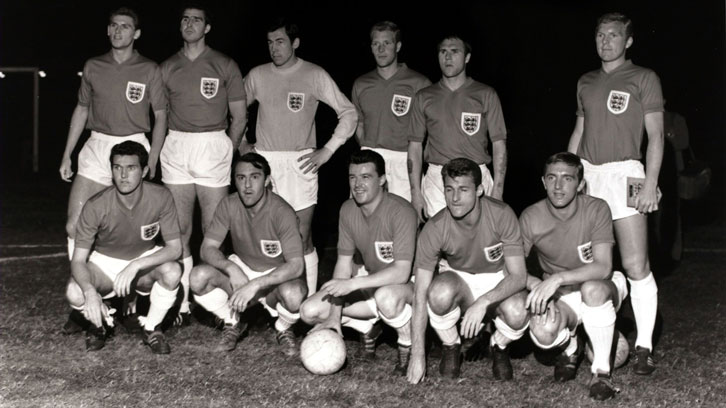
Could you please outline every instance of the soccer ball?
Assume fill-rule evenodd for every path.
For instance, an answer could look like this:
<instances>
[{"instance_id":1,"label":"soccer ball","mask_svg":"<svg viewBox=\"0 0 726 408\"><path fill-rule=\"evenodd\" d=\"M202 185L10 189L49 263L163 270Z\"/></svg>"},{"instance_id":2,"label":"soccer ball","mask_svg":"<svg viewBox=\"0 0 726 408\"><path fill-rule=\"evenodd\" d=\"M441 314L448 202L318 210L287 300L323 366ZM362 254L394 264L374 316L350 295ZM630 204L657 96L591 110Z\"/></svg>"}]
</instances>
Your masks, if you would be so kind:
<instances>
[{"instance_id":1,"label":"soccer ball","mask_svg":"<svg viewBox=\"0 0 726 408\"><path fill-rule=\"evenodd\" d=\"M343 339L335 330L329 329L325 329L316 331L307 335L300 344L300 356L303 366L309 371L314 374L321 375L327 375L337 372L344 364L346 357L346 347Z\"/></svg>"},{"instance_id":2,"label":"soccer ball","mask_svg":"<svg viewBox=\"0 0 726 408\"><path fill-rule=\"evenodd\" d=\"M618 337L615 355L614 368L619 368L624 365L628 358L629 354L629 345L627 340L623 334L619 331L615 331ZM592 348L591 343L588 338L586 349L586 356L591 363L593 359L593 352Z\"/></svg>"}]
</instances>

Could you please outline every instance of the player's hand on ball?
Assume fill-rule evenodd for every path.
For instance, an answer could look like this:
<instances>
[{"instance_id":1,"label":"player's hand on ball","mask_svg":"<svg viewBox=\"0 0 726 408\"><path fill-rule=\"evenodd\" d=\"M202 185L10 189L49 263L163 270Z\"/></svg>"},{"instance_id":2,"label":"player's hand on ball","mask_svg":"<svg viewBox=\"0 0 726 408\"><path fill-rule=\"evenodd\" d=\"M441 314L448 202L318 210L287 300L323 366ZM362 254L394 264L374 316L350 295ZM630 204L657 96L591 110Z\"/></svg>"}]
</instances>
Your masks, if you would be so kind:
<instances>
[{"instance_id":1,"label":"player's hand on ball","mask_svg":"<svg viewBox=\"0 0 726 408\"><path fill-rule=\"evenodd\" d=\"M407 373L407 381L412 384L417 384L422 381L425 377L426 367L426 363L425 356L418 357L418 356L411 355L409 362Z\"/></svg>"},{"instance_id":2,"label":"player's hand on ball","mask_svg":"<svg viewBox=\"0 0 726 408\"><path fill-rule=\"evenodd\" d=\"M135 262L131 262L118 274L114 282L114 290L117 296L124 297L130 293L131 285L137 274L139 269L136 266Z\"/></svg>"}]
</instances>

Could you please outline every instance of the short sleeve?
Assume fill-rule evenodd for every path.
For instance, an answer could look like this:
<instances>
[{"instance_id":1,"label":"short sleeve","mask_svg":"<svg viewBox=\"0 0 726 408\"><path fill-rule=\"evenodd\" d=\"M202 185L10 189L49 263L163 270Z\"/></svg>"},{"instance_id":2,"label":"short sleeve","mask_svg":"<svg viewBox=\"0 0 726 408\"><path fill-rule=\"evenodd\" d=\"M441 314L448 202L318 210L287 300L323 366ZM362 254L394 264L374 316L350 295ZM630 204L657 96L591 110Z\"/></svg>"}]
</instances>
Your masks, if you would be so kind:
<instances>
[{"instance_id":1,"label":"short sleeve","mask_svg":"<svg viewBox=\"0 0 726 408\"><path fill-rule=\"evenodd\" d=\"M230 211L229 204L229 199L225 196L219 203L216 209L211 223L205 234L205 238L209 238L220 242L224 240L231 226L230 222L231 218L229 212Z\"/></svg>"},{"instance_id":2,"label":"short sleeve","mask_svg":"<svg viewBox=\"0 0 726 408\"><path fill-rule=\"evenodd\" d=\"M168 103L166 93L164 89L160 68L155 65L152 74L150 82L150 100L152 108L154 112L163 110L166 111L168 107Z\"/></svg>"},{"instance_id":3,"label":"short sleeve","mask_svg":"<svg viewBox=\"0 0 726 408\"><path fill-rule=\"evenodd\" d=\"M415 268L419 268L425 270L433 271L439 261L441 249L441 233L433 222L429 221L424 227L419 236L416 249Z\"/></svg>"},{"instance_id":4,"label":"short sleeve","mask_svg":"<svg viewBox=\"0 0 726 408\"><path fill-rule=\"evenodd\" d=\"M93 92L91 81L91 75L90 65L87 61L83 69L83 73L81 79L81 84L78 93L78 104L82 106L86 107L90 106L92 98Z\"/></svg>"},{"instance_id":5,"label":"short sleeve","mask_svg":"<svg viewBox=\"0 0 726 408\"><path fill-rule=\"evenodd\" d=\"M487 123L490 140L493 142L506 139L506 127L500 100L499 100L497 92L493 90L487 94Z\"/></svg>"},{"instance_id":6,"label":"short sleeve","mask_svg":"<svg viewBox=\"0 0 726 408\"><path fill-rule=\"evenodd\" d=\"M228 101L233 102L241 100L246 100L245 88L241 72L236 62L229 58L227 69L227 75L226 84Z\"/></svg>"},{"instance_id":7,"label":"short sleeve","mask_svg":"<svg viewBox=\"0 0 726 408\"><path fill-rule=\"evenodd\" d=\"M426 134L426 120L424 112L424 96L422 92L418 92L415 96L413 100L411 115L410 120L408 140L415 142L423 142Z\"/></svg>"},{"instance_id":8,"label":"short sleeve","mask_svg":"<svg viewBox=\"0 0 726 408\"><path fill-rule=\"evenodd\" d=\"M180 231L177 213L174 201L170 192L164 188L162 199L163 199L160 217L161 232L165 242L171 241L180 237Z\"/></svg>"}]
</instances>

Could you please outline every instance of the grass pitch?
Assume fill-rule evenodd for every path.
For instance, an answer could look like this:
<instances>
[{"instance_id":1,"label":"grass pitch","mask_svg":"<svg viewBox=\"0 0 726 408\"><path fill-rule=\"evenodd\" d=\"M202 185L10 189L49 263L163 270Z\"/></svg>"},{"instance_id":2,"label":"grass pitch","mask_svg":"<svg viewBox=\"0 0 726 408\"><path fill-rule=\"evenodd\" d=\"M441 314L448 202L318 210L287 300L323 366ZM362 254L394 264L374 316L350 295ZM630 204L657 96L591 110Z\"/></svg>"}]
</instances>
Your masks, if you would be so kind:
<instances>
[{"instance_id":1,"label":"grass pitch","mask_svg":"<svg viewBox=\"0 0 726 408\"><path fill-rule=\"evenodd\" d=\"M190 327L166 332L173 353L166 356L154 356L137 338L118 327L114 338L99 352L85 353L83 334L64 336L60 331L70 309L62 296L69 273L67 258L53 254L65 251L63 226L68 185L5 187L0 209L2 220L0 231L0 407L330 407L577 407L600 406L644 407L726 407L726 357L722 344L726 333L724 268L726 236L724 224L692 226L686 232L686 251L680 264L665 274L658 271L660 310L656 348L657 369L651 377L634 376L630 363L614 372L614 381L622 391L613 400L599 403L588 399L589 364L584 361L575 380L564 384L553 383L552 368L539 363L526 341L519 345L514 360L515 380L504 384L492 380L490 359L464 364L460 380L448 380L438 377L438 348L434 347L429 355L427 380L415 386L391 374L396 356L394 335L388 328L378 346L376 361L367 361L357 357L358 343L355 334L347 331L348 360L342 371L330 376L314 376L305 370L297 358L288 358L279 353L273 331L262 317L232 353L222 354L211 352L221 332L195 321ZM620 313L618 325L633 345L632 314L627 301ZM335 254L328 251L322 255L321 269L322 279L330 275ZM16 247L29 244L46 245L39 247Z\"/></svg>"}]
</instances>

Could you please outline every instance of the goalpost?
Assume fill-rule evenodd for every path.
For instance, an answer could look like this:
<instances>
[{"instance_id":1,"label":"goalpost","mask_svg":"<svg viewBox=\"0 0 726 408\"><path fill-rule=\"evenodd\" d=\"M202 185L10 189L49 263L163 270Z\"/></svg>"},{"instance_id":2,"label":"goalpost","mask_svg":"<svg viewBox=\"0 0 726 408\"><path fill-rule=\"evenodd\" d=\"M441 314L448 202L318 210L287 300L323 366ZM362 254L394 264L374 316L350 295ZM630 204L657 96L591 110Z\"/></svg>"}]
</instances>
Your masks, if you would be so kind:
<instances>
[{"instance_id":1,"label":"goalpost","mask_svg":"<svg viewBox=\"0 0 726 408\"><path fill-rule=\"evenodd\" d=\"M39 173L39 77L45 74L37 67L0 67L0 73L4 79L4 73L33 73L33 127L32 150L32 168L34 173Z\"/></svg>"}]
</instances>

